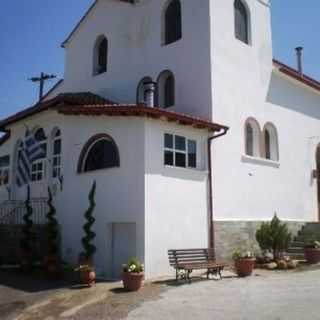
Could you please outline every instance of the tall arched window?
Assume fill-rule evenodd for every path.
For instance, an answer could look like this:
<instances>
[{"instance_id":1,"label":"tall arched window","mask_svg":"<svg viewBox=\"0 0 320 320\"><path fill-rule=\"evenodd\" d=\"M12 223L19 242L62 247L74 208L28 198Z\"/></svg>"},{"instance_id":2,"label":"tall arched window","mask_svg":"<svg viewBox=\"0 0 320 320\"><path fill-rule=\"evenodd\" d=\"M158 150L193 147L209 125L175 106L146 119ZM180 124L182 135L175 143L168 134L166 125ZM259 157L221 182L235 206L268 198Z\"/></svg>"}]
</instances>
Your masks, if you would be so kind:
<instances>
[{"instance_id":1,"label":"tall arched window","mask_svg":"<svg viewBox=\"0 0 320 320\"><path fill-rule=\"evenodd\" d=\"M137 104L141 103L145 103L146 101L146 99L145 92L146 94L145 85L147 83L153 82L152 81L151 77L145 77L139 82L137 90Z\"/></svg>"},{"instance_id":2,"label":"tall arched window","mask_svg":"<svg viewBox=\"0 0 320 320\"><path fill-rule=\"evenodd\" d=\"M278 140L278 136L277 131L274 125L270 123L266 124L263 131L264 137L264 155L266 159L275 161L279 161L279 153Z\"/></svg>"},{"instance_id":3,"label":"tall arched window","mask_svg":"<svg viewBox=\"0 0 320 320\"><path fill-rule=\"evenodd\" d=\"M249 36L250 28L249 30L250 24L250 18L249 13L246 6L245 5L242 0L235 0L234 5L235 26L235 37L239 40L247 44L249 44Z\"/></svg>"},{"instance_id":4,"label":"tall arched window","mask_svg":"<svg viewBox=\"0 0 320 320\"><path fill-rule=\"evenodd\" d=\"M164 44L167 45L175 42L182 38L182 23L181 8L181 4L180 0L170 0L168 3L166 8L164 12L164 18L163 16L164 22L164 28L163 32L164 36Z\"/></svg>"},{"instance_id":5,"label":"tall arched window","mask_svg":"<svg viewBox=\"0 0 320 320\"><path fill-rule=\"evenodd\" d=\"M95 74L99 74L103 73L107 71L108 59L108 41L106 37L102 36L100 36L96 41L94 49L94 68L93 73Z\"/></svg>"},{"instance_id":6,"label":"tall arched window","mask_svg":"<svg viewBox=\"0 0 320 320\"><path fill-rule=\"evenodd\" d=\"M161 107L166 108L173 107L175 104L175 79L173 73L170 71L164 71L159 75L157 83L158 106Z\"/></svg>"},{"instance_id":7,"label":"tall arched window","mask_svg":"<svg viewBox=\"0 0 320 320\"><path fill-rule=\"evenodd\" d=\"M46 178L46 174L47 166L46 168L47 162L47 138L43 129L41 128L40 128L35 131L34 136L35 140L37 140L37 141L44 152L42 157L38 158L34 161L33 162L31 166L31 180L34 181L41 181Z\"/></svg>"},{"instance_id":8,"label":"tall arched window","mask_svg":"<svg viewBox=\"0 0 320 320\"><path fill-rule=\"evenodd\" d=\"M52 177L55 178L60 178L62 175L62 162L61 158L62 152L62 146L61 133L60 129L57 129L57 128L53 130L52 135Z\"/></svg>"},{"instance_id":9,"label":"tall arched window","mask_svg":"<svg viewBox=\"0 0 320 320\"><path fill-rule=\"evenodd\" d=\"M254 157L260 157L260 129L259 124L253 119L251 118L246 121L245 126L245 151L246 155Z\"/></svg>"},{"instance_id":10,"label":"tall arched window","mask_svg":"<svg viewBox=\"0 0 320 320\"><path fill-rule=\"evenodd\" d=\"M88 172L103 169L111 168L120 166L120 159L118 150L117 146L114 141L111 137L105 134L100 134L93 137L87 142L82 151L80 157L78 165L78 172Z\"/></svg>"}]
</instances>

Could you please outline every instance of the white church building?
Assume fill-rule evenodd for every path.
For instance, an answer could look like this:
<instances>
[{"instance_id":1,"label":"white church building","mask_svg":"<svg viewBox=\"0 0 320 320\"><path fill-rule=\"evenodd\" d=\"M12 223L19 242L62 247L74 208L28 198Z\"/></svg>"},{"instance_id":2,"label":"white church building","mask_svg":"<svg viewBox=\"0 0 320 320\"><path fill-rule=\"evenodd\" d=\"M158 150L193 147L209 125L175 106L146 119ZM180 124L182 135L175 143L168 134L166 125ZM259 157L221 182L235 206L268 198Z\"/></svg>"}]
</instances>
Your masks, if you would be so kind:
<instances>
[{"instance_id":1,"label":"white church building","mask_svg":"<svg viewBox=\"0 0 320 320\"><path fill-rule=\"evenodd\" d=\"M0 221L15 211L15 205L26 198L26 188L17 185L17 167L21 142L24 138L26 127L30 128L45 150L45 156L34 163L31 169L31 194L33 199L46 198L48 185L52 188L61 231L61 250L64 260L75 263L81 250L83 215L88 205L88 194L93 181L97 182L95 218L96 247L95 264L99 274L109 278L119 277L122 265L129 256L138 256L145 264L147 277L170 274L167 249L202 248L214 246L217 257L228 259L236 249L256 250L255 231L261 222L272 218L275 212L296 232L305 222L319 222L320 209L320 82L303 74L300 49L296 49L299 63L296 70L272 58L271 6L268 0L96 0L62 45L65 51L65 76L39 103L1 121L0 128L4 134L0 142Z\"/></svg>"}]
</instances>

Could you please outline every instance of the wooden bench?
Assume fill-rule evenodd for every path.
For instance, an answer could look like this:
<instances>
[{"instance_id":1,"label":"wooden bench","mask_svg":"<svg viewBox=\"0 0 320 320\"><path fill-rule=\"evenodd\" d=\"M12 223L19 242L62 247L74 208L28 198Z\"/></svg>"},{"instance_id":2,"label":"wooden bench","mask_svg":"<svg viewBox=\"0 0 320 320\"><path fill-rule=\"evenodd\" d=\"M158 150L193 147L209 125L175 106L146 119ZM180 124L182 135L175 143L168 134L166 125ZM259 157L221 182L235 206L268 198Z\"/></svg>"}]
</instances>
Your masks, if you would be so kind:
<instances>
[{"instance_id":1,"label":"wooden bench","mask_svg":"<svg viewBox=\"0 0 320 320\"><path fill-rule=\"evenodd\" d=\"M217 275L222 278L221 272L228 265L224 263L216 263L214 256L214 249L179 249L177 250L168 250L169 262L172 267L176 270L176 280L183 279L187 280L191 282L190 274L195 270L207 270L207 277L209 280L209 275Z\"/></svg>"}]
</instances>

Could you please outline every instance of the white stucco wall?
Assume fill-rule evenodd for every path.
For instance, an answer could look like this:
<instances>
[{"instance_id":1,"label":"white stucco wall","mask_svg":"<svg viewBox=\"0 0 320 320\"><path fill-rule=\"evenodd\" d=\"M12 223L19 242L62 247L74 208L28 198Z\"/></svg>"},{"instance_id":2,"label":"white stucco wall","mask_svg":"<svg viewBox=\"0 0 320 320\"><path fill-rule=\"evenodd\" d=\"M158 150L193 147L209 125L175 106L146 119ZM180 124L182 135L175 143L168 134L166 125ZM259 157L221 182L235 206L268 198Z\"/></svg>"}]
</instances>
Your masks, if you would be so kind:
<instances>
[{"instance_id":1,"label":"white stucco wall","mask_svg":"<svg viewBox=\"0 0 320 320\"><path fill-rule=\"evenodd\" d=\"M320 95L310 90L272 72L272 51L270 15L270 8L261 1L246 0L251 13L252 40L250 45L244 44L234 37L233 1L211 1L211 24L213 96L213 118L231 128L228 135L214 143L213 161L214 183L214 207L216 220L269 220L276 211L282 219L290 220L315 221L318 217L315 181L311 179L311 171L315 166L315 150L320 134ZM268 122L272 122L278 130L280 159L279 164L274 164L269 161L250 161L242 158L245 152L244 123L249 116L255 118L262 128Z\"/></svg>"},{"instance_id":2,"label":"white stucco wall","mask_svg":"<svg viewBox=\"0 0 320 320\"><path fill-rule=\"evenodd\" d=\"M208 133L204 130L197 130L179 126L149 121L146 127L145 144L146 148L145 157L146 172L145 177L145 217L146 233L145 237L146 269L148 277L170 274L174 273L168 262L168 249L195 248L207 248L208 242L207 178L208 178L206 153ZM197 141L198 153L198 169L177 168L164 165L164 133L178 134Z\"/></svg>"},{"instance_id":3,"label":"white stucco wall","mask_svg":"<svg viewBox=\"0 0 320 320\"><path fill-rule=\"evenodd\" d=\"M168 265L167 250L171 248L206 247L208 242L207 223L207 169L206 147L208 132L163 121L131 117L100 117L64 116L51 111L47 111L20 122L10 127L12 135L9 141L0 148L0 156L10 153L12 172L14 169L14 147L17 141L24 136L25 128L43 127L48 136L56 126L61 129L62 139L63 191L57 181L46 180L31 184L31 197L47 197L47 185L58 184L55 203L62 232L62 255L67 261L76 263L78 255L82 250L81 239L84 235L82 229L84 221L83 215L88 206L88 194L94 180L97 181L96 207L94 214L96 221L93 228L96 233L95 244L98 250L95 256L95 263L99 274L108 277L112 276L112 223L136 223L137 245L136 251L138 258L145 262L147 277L173 272ZM120 167L88 173L77 174L77 167L80 153L89 138L99 133L105 133L111 136L118 146L120 155ZM164 133L178 134L197 141L197 169L184 169L164 166ZM11 186L15 191L13 199L25 200L26 188L16 188L12 177ZM0 187L0 202L6 200L7 194L4 187Z\"/></svg>"},{"instance_id":4,"label":"white stucco wall","mask_svg":"<svg viewBox=\"0 0 320 320\"><path fill-rule=\"evenodd\" d=\"M64 87L64 91L91 91L115 101L136 103L136 92L139 81L146 76L150 76L155 82L161 72L169 69L174 73L176 82L176 106L172 109L211 118L211 111L211 82L209 63L210 58L209 15L209 1L183 0L182 5L182 31L183 35L181 40L168 46L162 46L161 33L161 22L162 12L167 0L144 0L139 4L133 5L119 1L109 0L101 0L91 12L70 40L66 45L66 53ZM108 65L108 72L93 77L93 50L96 39L101 35L105 35L108 39L109 48Z\"/></svg>"},{"instance_id":5,"label":"white stucco wall","mask_svg":"<svg viewBox=\"0 0 320 320\"><path fill-rule=\"evenodd\" d=\"M72 117L64 117L53 112L46 112L22 122L12 127L12 137L8 143L11 154L16 141L24 135L26 124L30 127L42 126L48 135L54 127L60 127L62 134L62 156L64 181L62 193L59 189L55 198L59 222L62 228L63 257L68 261L76 263L78 255L81 251L81 239L84 235L82 228L84 221L83 215L89 204L88 195L93 181L97 180L96 207L94 214L96 222L93 228L97 235L95 243L98 249L95 260L98 273L110 277L111 273L111 223L136 223L137 230L137 257L144 260L144 124L144 119L127 118L85 117L78 116ZM119 149L120 157L120 168L116 168L81 174L77 174L77 166L80 153L84 145L90 137L100 133L106 133L113 137ZM43 182L41 188L37 187L40 183L32 184L31 188L33 197L45 196L47 183ZM19 188L18 199L24 199L24 190ZM6 154L8 149L0 147L0 154ZM1 196L6 193L0 188Z\"/></svg>"}]
</instances>

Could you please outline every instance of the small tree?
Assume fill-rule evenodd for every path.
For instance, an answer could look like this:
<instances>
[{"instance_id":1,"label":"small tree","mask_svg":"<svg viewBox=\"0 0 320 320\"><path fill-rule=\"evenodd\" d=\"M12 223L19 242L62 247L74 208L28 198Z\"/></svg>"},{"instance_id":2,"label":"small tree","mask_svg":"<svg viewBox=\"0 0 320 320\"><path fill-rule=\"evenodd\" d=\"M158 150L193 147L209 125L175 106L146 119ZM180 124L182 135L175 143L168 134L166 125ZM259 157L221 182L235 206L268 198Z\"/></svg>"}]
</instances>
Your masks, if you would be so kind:
<instances>
[{"instance_id":1,"label":"small tree","mask_svg":"<svg viewBox=\"0 0 320 320\"><path fill-rule=\"evenodd\" d=\"M93 212L95 208L96 204L95 201L96 185L96 184L95 180L90 191L89 196L89 203L90 203L89 207L85 213L84 216L87 221L84 225L83 229L85 232L86 236L82 238L82 244L84 252L80 255L83 257L88 261L91 261L96 251L96 247L92 244L92 242L96 236L96 235L91 229L95 221L94 217L93 216Z\"/></svg>"},{"instance_id":2,"label":"small tree","mask_svg":"<svg viewBox=\"0 0 320 320\"><path fill-rule=\"evenodd\" d=\"M24 215L23 214L23 219L25 223L22 229L23 236L21 241L20 243L20 247L23 252L28 253L28 254L32 252L32 247L33 233L32 235L33 222L31 218L33 213L33 209L30 203L30 188L28 185L27 192L27 197L25 202L24 203L26 211Z\"/></svg>"},{"instance_id":3,"label":"small tree","mask_svg":"<svg viewBox=\"0 0 320 320\"><path fill-rule=\"evenodd\" d=\"M47 204L49 208L49 210L46 216L46 217L48 221L47 225L48 237L48 246L49 254L55 257L58 253L58 233L59 235L58 228L58 223L55 217L56 215L56 210L54 206L53 207L53 202L52 193L50 187L48 187L48 199Z\"/></svg>"},{"instance_id":4,"label":"small tree","mask_svg":"<svg viewBox=\"0 0 320 320\"><path fill-rule=\"evenodd\" d=\"M291 235L286 224L281 222L276 213L271 222L262 223L261 227L257 230L256 234L256 238L262 251L272 252L274 259L278 259L283 251L287 250L290 244L291 240Z\"/></svg>"}]
</instances>

